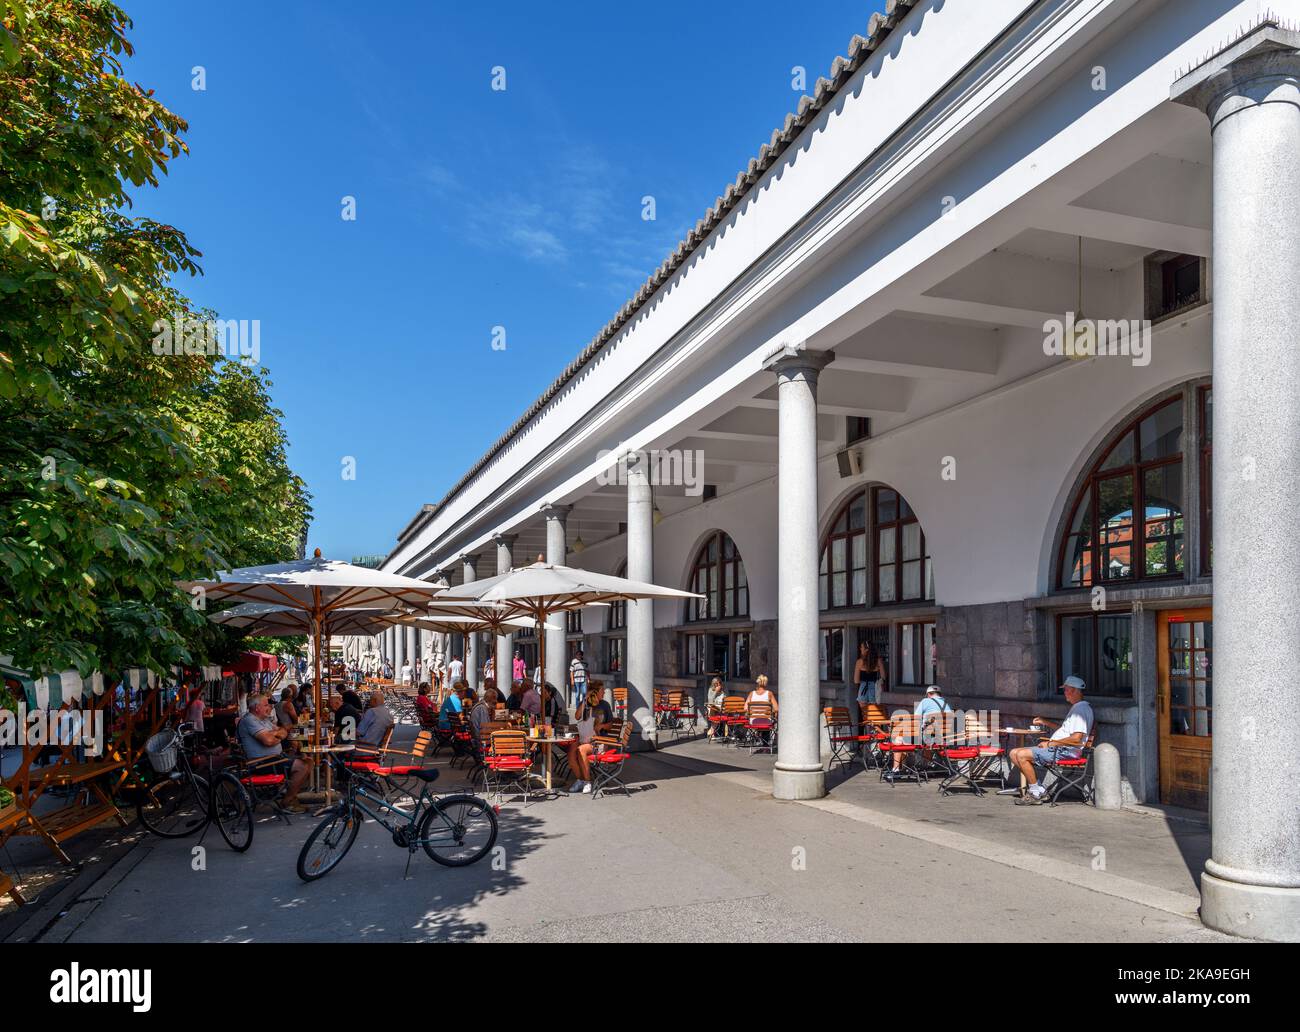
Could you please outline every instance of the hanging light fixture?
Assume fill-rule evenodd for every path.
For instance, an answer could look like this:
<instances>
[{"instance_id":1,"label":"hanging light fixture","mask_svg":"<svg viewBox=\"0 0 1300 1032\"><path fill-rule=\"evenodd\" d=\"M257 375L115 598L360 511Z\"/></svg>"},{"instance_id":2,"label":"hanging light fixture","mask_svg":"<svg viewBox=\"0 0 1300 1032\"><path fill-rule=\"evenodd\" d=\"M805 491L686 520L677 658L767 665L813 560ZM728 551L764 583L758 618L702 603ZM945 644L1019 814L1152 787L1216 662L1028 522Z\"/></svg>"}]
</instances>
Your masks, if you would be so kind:
<instances>
[{"instance_id":1,"label":"hanging light fixture","mask_svg":"<svg viewBox=\"0 0 1300 1032\"><path fill-rule=\"evenodd\" d=\"M571 544L571 549L575 554L579 554L584 551L586 546L580 535L575 538Z\"/></svg>"},{"instance_id":2,"label":"hanging light fixture","mask_svg":"<svg viewBox=\"0 0 1300 1032\"><path fill-rule=\"evenodd\" d=\"M652 518L655 525L660 524L665 517L661 510L660 510L656 504L653 509Z\"/></svg>"},{"instance_id":3,"label":"hanging light fixture","mask_svg":"<svg viewBox=\"0 0 1300 1032\"><path fill-rule=\"evenodd\" d=\"M1077 304L1073 319L1070 325L1065 348L1065 357L1072 362L1091 358L1095 352L1095 327L1084 315L1083 237L1079 235L1078 240L1077 263Z\"/></svg>"}]
</instances>

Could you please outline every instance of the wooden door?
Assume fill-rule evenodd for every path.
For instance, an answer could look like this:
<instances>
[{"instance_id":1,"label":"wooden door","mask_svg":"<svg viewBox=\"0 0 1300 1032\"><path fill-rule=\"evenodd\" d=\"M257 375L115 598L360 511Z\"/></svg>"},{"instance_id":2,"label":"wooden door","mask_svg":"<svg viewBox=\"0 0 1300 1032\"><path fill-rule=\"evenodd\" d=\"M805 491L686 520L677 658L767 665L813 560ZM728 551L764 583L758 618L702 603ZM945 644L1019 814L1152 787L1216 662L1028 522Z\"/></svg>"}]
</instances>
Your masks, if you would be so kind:
<instances>
[{"instance_id":1,"label":"wooden door","mask_svg":"<svg viewBox=\"0 0 1300 1032\"><path fill-rule=\"evenodd\" d=\"M1159 730L1160 794L1162 803L1208 810L1212 731L1212 610L1206 608L1176 612L1160 613L1158 617L1158 684L1157 717Z\"/></svg>"}]
</instances>

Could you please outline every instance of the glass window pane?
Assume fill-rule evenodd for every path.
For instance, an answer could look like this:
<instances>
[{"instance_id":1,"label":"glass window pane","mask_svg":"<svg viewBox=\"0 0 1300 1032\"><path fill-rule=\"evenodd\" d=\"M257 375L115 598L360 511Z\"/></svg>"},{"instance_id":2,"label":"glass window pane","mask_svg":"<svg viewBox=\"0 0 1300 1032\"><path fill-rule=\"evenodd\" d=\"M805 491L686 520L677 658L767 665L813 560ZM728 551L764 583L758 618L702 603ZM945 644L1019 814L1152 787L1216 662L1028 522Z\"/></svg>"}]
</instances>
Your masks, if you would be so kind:
<instances>
[{"instance_id":1,"label":"glass window pane","mask_svg":"<svg viewBox=\"0 0 1300 1032\"><path fill-rule=\"evenodd\" d=\"M842 538L838 538L833 541L831 550L832 554L832 572L839 572L846 569L846 539Z\"/></svg>"},{"instance_id":2,"label":"glass window pane","mask_svg":"<svg viewBox=\"0 0 1300 1032\"><path fill-rule=\"evenodd\" d=\"M847 604L847 574L843 572L839 572L832 575L832 607L841 607Z\"/></svg>"},{"instance_id":3,"label":"glass window pane","mask_svg":"<svg viewBox=\"0 0 1300 1032\"><path fill-rule=\"evenodd\" d=\"M876 496L876 523L889 523L897 519L897 496L894 491L887 489L878 489Z\"/></svg>"},{"instance_id":4,"label":"glass window pane","mask_svg":"<svg viewBox=\"0 0 1300 1032\"><path fill-rule=\"evenodd\" d=\"M925 563L925 576L926 586L924 598L928 599L935 599L935 591L932 558L927 556Z\"/></svg>"},{"instance_id":5,"label":"glass window pane","mask_svg":"<svg viewBox=\"0 0 1300 1032\"><path fill-rule=\"evenodd\" d=\"M1088 686L1095 685L1092 633L1094 619L1090 616L1065 616L1060 621L1061 637L1061 679L1073 675L1080 676Z\"/></svg>"},{"instance_id":6,"label":"glass window pane","mask_svg":"<svg viewBox=\"0 0 1300 1032\"><path fill-rule=\"evenodd\" d=\"M911 523L903 526L902 530L903 546L903 559L908 560L921 558L921 529L919 523Z\"/></svg>"},{"instance_id":7,"label":"glass window pane","mask_svg":"<svg viewBox=\"0 0 1300 1032\"><path fill-rule=\"evenodd\" d=\"M1182 463L1176 462L1146 470L1143 476L1143 486L1145 513L1144 537L1145 541L1145 572L1147 576L1161 576L1182 571L1184 566L1183 543L1184 522L1181 511L1182 485Z\"/></svg>"},{"instance_id":8,"label":"glass window pane","mask_svg":"<svg viewBox=\"0 0 1300 1032\"><path fill-rule=\"evenodd\" d=\"M824 610L828 607L828 575L822 574L819 578L819 609Z\"/></svg>"},{"instance_id":9,"label":"glass window pane","mask_svg":"<svg viewBox=\"0 0 1300 1032\"><path fill-rule=\"evenodd\" d=\"M1145 462L1161 458L1166 458L1181 454L1182 448L1182 403L1180 398L1165 405L1142 421L1139 427L1140 461Z\"/></svg>"},{"instance_id":10,"label":"glass window pane","mask_svg":"<svg viewBox=\"0 0 1300 1032\"><path fill-rule=\"evenodd\" d=\"M903 598L908 600L920 598L921 592L921 581L922 565L921 560L903 563Z\"/></svg>"},{"instance_id":11,"label":"glass window pane","mask_svg":"<svg viewBox=\"0 0 1300 1032\"><path fill-rule=\"evenodd\" d=\"M877 587L877 601L881 603L896 601L895 566L891 565L881 565L878 570Z\"/></svg>"},{"instance_id":12,"label":"glass window pane","mask_svg":"<svg viewBox=\"0 0 1300 1032\"><path fill-rule=\"evenodd\" d=\"M865 518L866 498L865 493L856 497L850 504L848 511L848 529L861 529L865 527Z\"/></svg>"},{"instance_id":13,"label":"glass window pane","mask_svg":"<svg viewBox=\"0 0 1300 1032\"><path fill-rule=\"evenodd\" d=\"M1111 470L1133 465L1134 461L1134 433L1130 430L1115 444L1103 463L1098 469L1103 470Z\"/></svg>"},{"instance_id":14,"label":"glass window pane","mask_svg":"<svg viewBox=\"0 0 1300 1032\"><path fill-rule=\"evenodd\" d=\"M914 513L910 506L905 499L899 496L899 519L910 519L914 517Z\"/></svg>"},{"instance_id":15,"label":"glass window pane","mask_svg":"<svg viewBox=\"0 0 1300 1032\"><path fill-rule=\"evenodd\" d=\"M1208 444L1212 443L1212 389L1206 389L1204 392L1203 401L1202 432L1204 440Z\"/></svg>"},{"instance_id":16,"label":"glass window pane","mask_svg":"<svg viewBox=\"0 0 1300 1032\"><path fill-rule=\"evenodd\" d=\"M1118 476L1100 481L1098 485L1099 511L1099 572L1102 578L1110 580L1131 578L1133 574L1133 513L1134 493L1133 476Z\"/></svg>"},{"instance_id":17,"label":"glass window pane","mask_svg":"<svg viewBox=\"0 0 1300 1032\"><path fill-rule=\"evenodd\" d=\"M855 535L851 538L852 566L855 570L865 569L866 563L866 536L864 533Z\"/></svg>"},{"instance_id":18,"label":"glass window pane","mask_svg":"<svg viewBox=\"0 0 1300 1032\"><path fill-rule=\"evenodd\" d=\"M867 604L866 592L867 582L866 573L865 569L859 569L852 572L852 604L859 606Z\"/></svg>"},{"instance_id":19,"label":"glass window pane","mask_svg":"<svg viewBox=\"0 0 1300 1032\"><path fill-rule=\"evenodd\" d=\"M896 543L896 532L894 528L881 529L878 533L879 546L878 551L878 561L882 564L894 562L896 557L895 553Z\"/></svg>"},{"instance_id":20,"label":"glass window pane","mask_svg":"<svg viewBox=\"0 0 1300 1032\"><path fill-rule=\"evenodd\" d=\"M898 661L898 684L915 685L920 683L919 660L918 654L920 645L919 624L903 624L900 633L900 653Z\"/></svg>"},{"instance_id":21,"label":"glass window pane","mask_svg":"<svg viewBox=\"0 0 1300 1032\"><path fill-rule=\"evenodd\" d=\"M1097 618L1098 652L1098 665L1095 690L1098 695L1128 697L1132 696L1132 621L1130 615L1099 614Z\"/></svg>"},{"instance_id":22,"label":"glass window pane","mask_svg":"<svg viewBox=\"0 0 1300 1032\"><path fill-rule=\"evenodd\" d=\"M748 603L748 588L743 586L739 588L737 596L737 615L748 615L749 610Z\"/></svg>"}]
</instances>

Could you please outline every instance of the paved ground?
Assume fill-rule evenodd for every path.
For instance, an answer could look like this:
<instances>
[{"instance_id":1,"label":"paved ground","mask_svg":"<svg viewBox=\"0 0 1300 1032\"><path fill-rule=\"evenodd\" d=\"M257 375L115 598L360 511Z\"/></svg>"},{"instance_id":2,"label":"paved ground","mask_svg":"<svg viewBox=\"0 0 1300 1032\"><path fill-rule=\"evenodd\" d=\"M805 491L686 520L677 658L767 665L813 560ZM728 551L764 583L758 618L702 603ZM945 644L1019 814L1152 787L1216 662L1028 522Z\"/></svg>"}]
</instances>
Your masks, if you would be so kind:
<instances>
[{"instance_id":1,"label":"paved ground","mask_svg":"<svg viewBox=\"0 0 1300 1032\"><path fill-rule=\"evenodd\" d=\"M1200 826L1125 813L1101 813L1081 807L1016 808L1006 799L939 798L932 788L882 786L869 777L833 778L831 797L811 804L775 802L763 791L771 761L695 742L634 759L633 797L565 797L524 806L508 802L501 812L503 863L444 869L418 853L403 881L406 856L379 827L369 823L343 864L319 883L304 885L294 874L296 855L314 820L262 821L252 851L233 855L215 835L207 839L206 870L192 871L191 842L143 841L100 880L40 927L42 938L73 941L499 940L576 941L619 939L762 941L1146 941L1215 938L1194 920Z\"/></svg>"}]
</instances>

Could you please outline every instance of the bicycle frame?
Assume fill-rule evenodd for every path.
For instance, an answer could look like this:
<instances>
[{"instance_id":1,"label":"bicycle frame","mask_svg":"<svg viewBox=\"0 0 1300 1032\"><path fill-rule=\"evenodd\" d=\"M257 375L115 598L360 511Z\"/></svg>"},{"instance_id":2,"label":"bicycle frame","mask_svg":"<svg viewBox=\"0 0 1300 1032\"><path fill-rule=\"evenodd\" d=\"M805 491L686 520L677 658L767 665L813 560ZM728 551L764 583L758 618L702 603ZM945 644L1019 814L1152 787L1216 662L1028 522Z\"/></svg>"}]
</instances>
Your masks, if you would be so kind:
<instances>
[{"instance_id":1,"label":"bicycle frame","mask_svg":"<svg viewBox=\"0 0 1300 1032\"><path fill-rule=\"evenodd\" d=\"M348 782L348 798L345 804L377 822L393 835L403 831L409 832L414 829L427 805L436 812L446 828L450 831L450 825L438 802L437 796L426 783L416 798L413 808L409 811L368 790L362 778L357 772L350 772ZM421 847L427 841L437 843L436 839L412 838L408 840L409 848ZM391 823L379 810L400 816L404 821ZM373 804L377 809L372 809L366 802Z\"/></svg>"}]
</instances>

